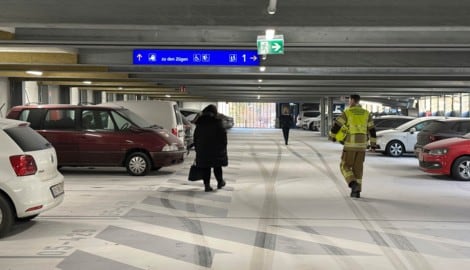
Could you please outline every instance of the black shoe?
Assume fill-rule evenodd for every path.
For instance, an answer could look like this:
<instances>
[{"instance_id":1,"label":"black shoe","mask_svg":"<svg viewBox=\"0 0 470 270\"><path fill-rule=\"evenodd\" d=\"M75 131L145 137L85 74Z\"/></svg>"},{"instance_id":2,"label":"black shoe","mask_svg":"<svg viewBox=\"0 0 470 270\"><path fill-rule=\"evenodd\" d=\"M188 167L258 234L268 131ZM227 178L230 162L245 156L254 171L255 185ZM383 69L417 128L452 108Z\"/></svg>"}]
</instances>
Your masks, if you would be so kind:
<instances>
[{"instance_id":1,"label":"black shoe","mask_svg":"<svg viewBox=\"0 0 470 270\"><path fill-rule=\"evenodd\" d=\"M213 188L210 186L206 186L205 188L205 192L209 192L213 191Z\"/></svg>"},{"instance_id":2,"label":"black shoe","mask_svg":"<svg viewBox=\"0 0 470 270\"><path fill-rule=\"evenodd\" d=\"M354 180L349 183L349 187L351 188L351 192L350 197L359 198L360 198L360 186L357 182L357 181Z\"/></svg>"},{"instance_id":3,"label":"black shoe","mask_svg":"<svg viewBox=\"0 0 470 270\"><path fill-rule=\"evenodd\" d=\"M351 193L350 197L355 198L360 198L360 192L351 192Z\"/></svg>"},{"instance_id":4,"label":"black shoe","mask_svg":"<svg viewBox=\"0 0 470 270\"><path fill-rule=\"evenodd\" d=\"M220 189L226 185L226 182L223 180L222 180L218 182L217 187L219 189Z\"/></svg>"}]
</instances>

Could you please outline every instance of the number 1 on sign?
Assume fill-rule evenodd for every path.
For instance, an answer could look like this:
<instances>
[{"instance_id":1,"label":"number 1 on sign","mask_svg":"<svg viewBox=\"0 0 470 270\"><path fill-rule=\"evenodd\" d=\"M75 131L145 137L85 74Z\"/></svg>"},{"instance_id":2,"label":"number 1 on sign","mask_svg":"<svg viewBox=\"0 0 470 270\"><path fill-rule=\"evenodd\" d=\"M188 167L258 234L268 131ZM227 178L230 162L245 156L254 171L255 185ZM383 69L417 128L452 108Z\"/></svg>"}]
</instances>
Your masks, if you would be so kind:
<instances>
[{"instance_id":1,"label":"number 1 on sign","mask_svg":"<svg viewBox=\"0 0 470 270\"><path fill-rule=\"evenodd\" d=\"M243 59L243 62L246 62L246 54L244 54L242 55Z\"/></svg>"}]
</instances>

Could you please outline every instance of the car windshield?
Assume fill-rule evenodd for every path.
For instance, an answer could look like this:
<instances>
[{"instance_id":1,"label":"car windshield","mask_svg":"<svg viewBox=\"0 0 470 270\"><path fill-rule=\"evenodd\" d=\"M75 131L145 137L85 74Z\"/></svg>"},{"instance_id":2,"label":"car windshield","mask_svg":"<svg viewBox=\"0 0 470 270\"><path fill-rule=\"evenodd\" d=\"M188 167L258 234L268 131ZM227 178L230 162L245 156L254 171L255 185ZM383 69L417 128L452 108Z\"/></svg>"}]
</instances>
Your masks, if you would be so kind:
<instances>
[{"instance_id":1,"label":"car windshield","mask_svg":"<svg viewBox=\"0 0 470 270\"><path fill-rule=\"evenodd\" d=\"M320 112L304 112L304 117L318 117L320 114Z\"/></svg>"},{"instance_id":2,"label":"car windshield","mask_svg":"<svg viewBox=\"0 0 470 270\"><path fill-rule=\"evenodd\" d=\"M119 109L115 111L124 116L138 127L152 127L155 125L152 125L145 120L141 117L135 113L127 109Z\"/></svg>"}]
</instances>

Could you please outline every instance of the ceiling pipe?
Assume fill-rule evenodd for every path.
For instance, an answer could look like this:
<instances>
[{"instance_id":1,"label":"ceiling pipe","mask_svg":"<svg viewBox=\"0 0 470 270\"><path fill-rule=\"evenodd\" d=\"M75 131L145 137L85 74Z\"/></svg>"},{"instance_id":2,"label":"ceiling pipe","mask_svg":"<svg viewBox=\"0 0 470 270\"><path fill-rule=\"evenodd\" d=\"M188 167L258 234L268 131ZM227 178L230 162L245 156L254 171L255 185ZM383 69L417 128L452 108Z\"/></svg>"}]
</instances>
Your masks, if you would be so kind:
<instances>
[{"instance_id":1,"label":"ceiling pipe","mask_svg":"<svg viewBox=\"0 0 470 270\"><path fill-rule=\"evenodd\" d=\"M269 0L269 3L267 9L268 14L273 15L277 12L276 11L277 0Z\"/></svg>"}]
</instances>

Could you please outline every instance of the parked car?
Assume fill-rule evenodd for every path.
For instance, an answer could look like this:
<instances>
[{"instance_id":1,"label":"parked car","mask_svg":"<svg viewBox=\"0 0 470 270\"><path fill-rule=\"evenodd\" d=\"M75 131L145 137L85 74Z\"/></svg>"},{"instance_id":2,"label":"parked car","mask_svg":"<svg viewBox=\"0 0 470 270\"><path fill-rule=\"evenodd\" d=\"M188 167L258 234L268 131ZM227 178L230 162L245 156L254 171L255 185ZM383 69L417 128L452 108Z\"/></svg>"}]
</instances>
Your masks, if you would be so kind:
<instances>
[{"instance_id":1,"label":"parked car","mask_svg":"<svg viewBox=\"0 0 470 270\"><path fill-rule=\"evenodd\" d=\"M445 117L420 117L407 122L393 129L382 130L377 132L377 152L382 152L387 155L394 157L398 157L403 155L405 153L414 151L414 147L417 141L417 136L420 131L425 127L434 121L439 120L445 119Z\"/></svg>"},{"instance_id":2,"label":"parked car","mask_svg":"<svg viewBox=\"0 0 470 270\"><path fill-rule=\"evenodd\" d=\"M420 152L418 157L420 169L428 173L449 175L456 179L470 181L470 132L462 137L458 137L440 140L425 145L422 152Z\"/></svg>"},{"instance_id":3,"label":"parked car","mask_svg":"<svg viewBox=\"0 0 470 270\"><path fill-rule=\"evenodd\" d=\"M34 218L41 213L57 206L63 201L64 195L64 178L61 173L57 170L57 157L53 146L44 138L31 128L27 122L13 120L0 118L0 138L2 150L0 152L0 237L5 236L10 230L16 220L29 220Z\"/></svg>"},{"instance_id":4,"label":"parked car","mask_svg":"<svg viewBox=\"0 0 470 270\"><path fill-rule=\"evenodd\" d=\"M308 118L304 119L304 123L302 127L304 129L308 129L314 131L320 131L321 125L321 115L317 116L319 117ZM333 119L336 119L340 114L341 116L341 112L334 112L333 115ZM328 121L328 114L326 114L325 117L325 121Z\"/></svg>"},{"instance_id":5,"label":"parked car","mask_svg":"<svg viewBox=\"0 0 470 270\"><path fill-rule=\"evenodd\" d=\"M409 116L393 115L386 115L384 116L379 116L375 118L374 119L374 123L376 131L378 131L396 128L397 127L416 118L416 117Z\"/></svg>"},{"instance_id":6,"label":"parked car","mask_svg":"<svg viewBox=\"0 0 470 270\"><path fill-rule=\"evenodd\" d=\"M180 111L182 115L186 117L190 122L195 123L196 120L198 116L202 113L201 110L185 108L180 108ZM229 129L233 127L234 125L234 118L221 113L218 113L218 115L222 120L222 121L224 128Z\"/></svg>"},{"instance_id":7,"label":"parked car","mask_svg":"<svg viewBox=\"0 0 470 270\"><path fill-rule=\"evenodd\" d=\"M54 146L57 152L59 166L125 166L130 175L140 176L146 174L152 169L157 170L162 167L177 164L183 162L185 150L182 142L175 136L164 129L148 123L136 114L129 110L122 107L71 105L31 105L27 106L18 106L11 109L6 117L27 121Z\"/></svg>"},{"instance_id":8,"label":"parked car","mask_svg":"<svg viewBox=\"0 0 470 270\"><path fill-rule=\"evenodd\" d=\"M184 124L177 103L173 101L145 100L133 100L131 101L116 101L100 104L101 105L121 106L130 110L138 115L148 123L160 126L168 130L174 135L184 142L185 138Z\"/></svg>"},{"instance_id":9,"label":"parked car","mask_svg":"<svg viewBox=\"0 0 470 270\"><path fill-rule=\"evenodd\" d=\"M321 112L320 111L308 110L306 111L302 111L298 114L296 124L297 127L306 129L310 129L309 125L304 127L304 125L305 121L310 118L319 118L321 114Z\"/></svg>"},{"instance_id":10,"label":"parked car","mask_svg":"<svg viewBox=\"0 0 470 270\"><path fill-rule=\"evenodd\" d=\"M427 126L418 134L417 138L417 142L414 148L416 156L420 156L419 155L425 145L432 142L448 138L457 137L461 137L466 134L470 132L470 118L446 118L448 119L440 120L436 121Z\"/></svg>"},{"instance_id":11,"label":"parked car","mask_svg":"<svg viewBox=\"0 0 470 270\"><path fill-rule=\"evenodd\" d=\"M188 120L185 116L181 115L183 121L185 133L185 139L184 137L186 148L189 149L193 146L195 126L195 124L194 124Z\"/></svg>"}]
</instances>

